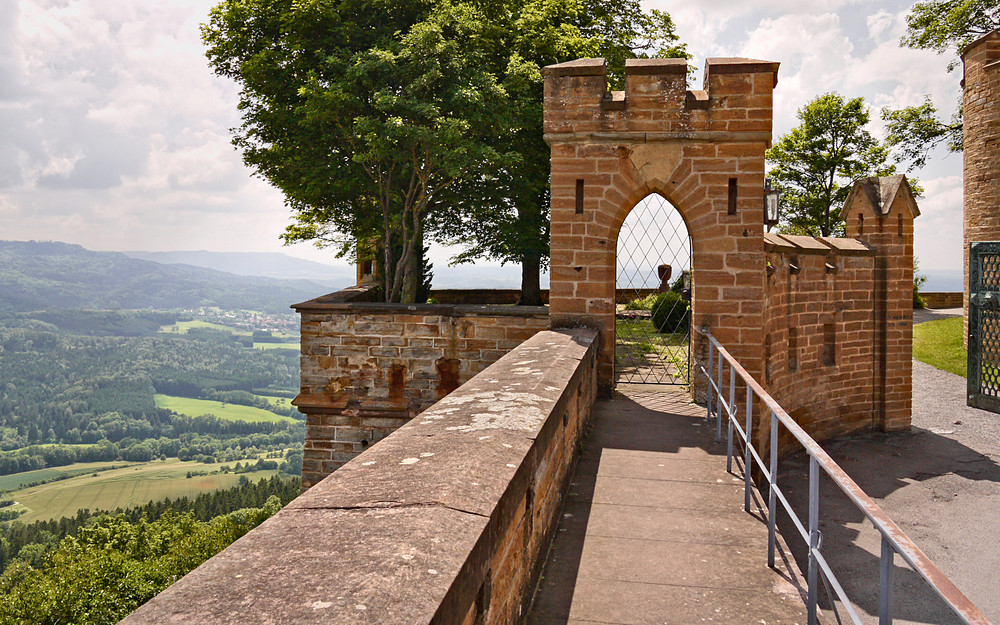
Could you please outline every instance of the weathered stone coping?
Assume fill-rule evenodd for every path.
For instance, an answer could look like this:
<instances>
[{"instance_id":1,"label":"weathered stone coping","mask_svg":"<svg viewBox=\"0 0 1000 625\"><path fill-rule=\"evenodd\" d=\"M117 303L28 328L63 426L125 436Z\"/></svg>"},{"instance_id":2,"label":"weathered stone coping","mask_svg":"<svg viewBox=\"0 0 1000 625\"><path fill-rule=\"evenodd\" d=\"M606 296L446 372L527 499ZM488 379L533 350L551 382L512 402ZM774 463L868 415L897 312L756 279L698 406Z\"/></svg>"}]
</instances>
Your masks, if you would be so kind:
<instances>
[{"instance_id":1,"label":"weathered stone coping","mask_svg":"<svg viewBox=\"0 0 1000 625\"><path fill-rule=\"evenodd\" d=\"M544 306L483 305L425 304L410 304L367 302L332 302L311 300L291 306L298 312L347 312L390 315L411 313L426 315L457 316L492 316L537 317L548 316L548 308Z\"/></svg>"},{"instance_id":2,"label":"weathered stone coping","mask_svg":"<svg viewBox=\"0 0 1000 625\"><path fill-rule=\"evenodd\" d=\"M378 444L336 471L261 525L123 620L124 625L182 623L186 625L261 624L398 624L471 622L481 616L486 623L517 621L554 523L562 488L581 427L593 404L596 372L596 333L585 328L540 332Z\"/></svg>"}]
</instances>

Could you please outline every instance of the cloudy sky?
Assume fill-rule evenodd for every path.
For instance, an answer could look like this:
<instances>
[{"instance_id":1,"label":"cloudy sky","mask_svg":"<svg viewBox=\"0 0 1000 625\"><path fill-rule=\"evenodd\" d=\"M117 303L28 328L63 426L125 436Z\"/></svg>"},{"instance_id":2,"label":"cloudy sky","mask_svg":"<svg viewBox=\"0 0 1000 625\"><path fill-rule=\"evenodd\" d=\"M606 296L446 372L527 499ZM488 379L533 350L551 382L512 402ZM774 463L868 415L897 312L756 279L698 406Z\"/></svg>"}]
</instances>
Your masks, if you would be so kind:
<instances>
[{"instance_id":1,"label":"cloudy sky","mask_svg":"<svg viewBox=\"0 0 1000 625\"><path fill-rule=\"evenodd\" d=\"M238 124L236 86L214 76L207 67L197 29L214 2L205 0L0 0L0 239L64 240L98 250L152 250L279 251L332 263L331 255L304 246L283 249L278 238L289 218L279 193L251 175L231 146L228 129ZM647 5L670 11L699 68L709 56L745 56L782 62L775 100L775 137L796 125L795 111L815 95L830 91L866 98L873 109L915 104L927 94L950 115L959 92L959 72L947 73L948 57L898 47L909 2L900 0L713 0L704 2L652 0ZM961 269L961 156L940 154L919 176L926 190L917 227L916 251L925 269Z\"/></svg>"}]
</instances>

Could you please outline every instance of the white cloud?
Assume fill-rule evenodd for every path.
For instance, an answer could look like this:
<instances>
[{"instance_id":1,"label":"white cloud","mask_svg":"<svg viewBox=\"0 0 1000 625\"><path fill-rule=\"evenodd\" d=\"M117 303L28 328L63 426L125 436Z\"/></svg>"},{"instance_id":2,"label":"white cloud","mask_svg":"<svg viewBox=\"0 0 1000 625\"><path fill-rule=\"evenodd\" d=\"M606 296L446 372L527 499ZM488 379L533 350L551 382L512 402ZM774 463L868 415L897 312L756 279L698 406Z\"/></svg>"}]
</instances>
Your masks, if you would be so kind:
<instances>
[{"instance_id":1,"label":"white cloud","mask_svg":"<svg viewBox=\"0 0 1000 625\"><path fill-rule=\"evenodd\" d=\"M227 129L239 124L236 86L214 76L207 66L197 27L218 0L0 0L0 150L0 238L62 239L97 249L152 249L281 250L278 239L289 219L280 193L250 175L231 145ZM651 0L645 5L670 12L698 67L710 56L748 56L782 62L775 100L775 134L781 134L796 125L795 111L815 96L830 91L865 97L873 108L918 104L927 93L942 110L952 110L959 76L945 72L948 58L897 46L906 23L898 2L849 0L718 0L711 3ZM924 215L917 222L917 251L925 269L961 267L961 206L960 157L933 162L922 175L927 197L920 202ZM293 249L295 255L330 261L330 255L305 245ZM448 250L434 248L435 264L443 271Z\"/></svg>"},{"instance_id":2,"label":"white cloud","mask_svg":"<svg viewBox=\"0 0 1000 625\"><path fill-rule=\"evenodd\" d=\"M920 184L924 187L924 197L917 200L922 214L914 221L915 255L919 258L921 269L961 269L963 261L963 181L960 174L936 178L921 180Z\"/></svg>"}]
</instances>

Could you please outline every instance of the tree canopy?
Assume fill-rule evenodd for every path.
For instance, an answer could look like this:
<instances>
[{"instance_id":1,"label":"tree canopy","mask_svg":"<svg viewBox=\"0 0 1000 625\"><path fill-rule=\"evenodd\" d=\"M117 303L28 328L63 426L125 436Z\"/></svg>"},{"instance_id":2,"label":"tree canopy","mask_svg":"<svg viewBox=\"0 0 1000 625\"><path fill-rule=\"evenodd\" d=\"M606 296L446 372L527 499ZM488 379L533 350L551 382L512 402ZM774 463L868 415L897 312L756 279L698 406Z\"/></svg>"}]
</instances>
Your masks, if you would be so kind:
<instances>
[{"instance_id":1,"label":"tree canopy","mask_svg":"<svg viewBox=\"0 0 1000 625\"><path fill-rule=\"evenodd\" d=\"M582 56L607 56L612 79L620 79L625 59L639 55L684 56L668 14L642 11L638 0L519 0L391 2L384 0L347 0L337 3L278 0L225 0L214 8L203 32L211 68L241 85L242 125L234 130L234 142L251 168L284 192L294 220L283 235L286 242L310 240L352 257L360 240L379 250L387 301L414 301L419 281L420 252L425 237L467 246L459 261L483 256L533 266L534 282L547 254L548 151L542 139L542 66Z\"/></svg>"},{"instance_id":2,"label":"tree canopy","mask_svg":"<svg viewBox=\"0 0 1000 625\"><path fill-rule=\"evenodd\" d=\"M895 166L889 162L889 149L875 139L865 127L869 121L869 113L863 98L845 99L837 93L828 93L815 98L798 111L799 125L778 139L766 153L772 182L782 193L783 213L781 227L785 232L825 236L844 236L844 225L839 213L854 180L861 177L890 175L895 173Z\"/></svg>"},{"instance_id":3,"label":"tree canopy","mask_svg":"<svg viewBox=\"0 0 1000 625\"><path fill-rule=\"evenodd\" d=\"M928 0L914 4L906 18L907 30L900 42L905 47L934 50L940 54L951 52L957 54L950 63L947 71L952 71L958 64L958 54L968 45L980 37L1000 28L1000 5L994 0ZM961 152L963 144L963 114L960 93L958 105L949 122L943 121L928 95L921 105L897 109L884 108L881 116L887 124L887 141L897 149L897 162L910 161L910 170L924 166L932 149L943 144L950 152Z\"/></svg>"}]
</instances>

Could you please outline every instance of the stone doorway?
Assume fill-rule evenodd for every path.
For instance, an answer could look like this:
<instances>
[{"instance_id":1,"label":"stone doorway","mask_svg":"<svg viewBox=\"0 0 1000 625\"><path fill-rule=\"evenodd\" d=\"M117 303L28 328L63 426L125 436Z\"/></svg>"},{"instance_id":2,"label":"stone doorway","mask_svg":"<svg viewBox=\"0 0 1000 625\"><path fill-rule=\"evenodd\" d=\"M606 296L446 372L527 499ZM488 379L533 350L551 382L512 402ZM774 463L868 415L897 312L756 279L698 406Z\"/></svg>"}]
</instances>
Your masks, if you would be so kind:
<instances>
[{"instance_id":1,"label":"stone doorway","mask_svg":"<svg viewBox=\"0 0 1000 625\"><path fill-rule=\"evenodd\" d=\"M647 196L636 205L625 219L618 234L616 254L615 384L689 385L691 377L691 308L689 304L691 293L692 244L686 225L678 210L661 195L653 193Z\"/></svg>"}]
</instances>

